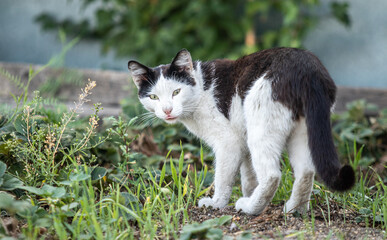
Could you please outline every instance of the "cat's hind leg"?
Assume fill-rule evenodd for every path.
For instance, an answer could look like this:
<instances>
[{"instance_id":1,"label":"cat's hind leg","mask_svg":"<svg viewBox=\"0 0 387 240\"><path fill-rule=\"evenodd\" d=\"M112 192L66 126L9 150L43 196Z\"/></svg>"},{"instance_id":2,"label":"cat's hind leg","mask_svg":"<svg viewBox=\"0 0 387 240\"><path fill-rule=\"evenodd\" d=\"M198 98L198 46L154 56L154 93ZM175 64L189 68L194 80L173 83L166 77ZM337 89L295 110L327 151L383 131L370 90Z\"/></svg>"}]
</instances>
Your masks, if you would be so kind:
<instances>
[{"instance_id":1,"label":"cat's hind leg","mask_svg":"<svg viewBox=\"0 0 387 240\"><path fill-rule=\"evenodd\" d=\"M240 169L241 178L241 182L243 197L250 197L254 190L256 188L258 184L256 175L252 165L252 164L249 153L243 160Z\"/></svg>"},{"instance_id":2,"label":"cat's hind leg","mask_svg":"<svg viewBox=\"0 0 387 240\"><path fill-rule=\"evenodd\" d=\"M258 181L258 185L250 197L244 197L238 200L235 206L237 210L241 210L246 213L251 214L260 214L270 202L274 195L278 187L281 178L280 163L279 159L288 137L293 129L294 123L291 111L280 103L272 100L271 90L271 86L270 82L264 79L258 79L251 91L246 97L244 107L247 131L247 141L251 156L253 167L256 173Z\"/></svg>"},{"instance_id":3,"label":"cat's hind leg","mask_svg":"<svg viewBox=\"0 0 387 240\"><path fill-rule=\"evenodd\" d=\"M294 171L295 181L293 185L293 188L290 199L287 202L284 207L284 212L286 213L293 212L297 211L301 213L305 213L309 208L309 203L311 192L313 187L313 183L315 170L310 153L308 145L308 141L306 124L304 119L300 119L297 124L288 142L288 148L289 160Z\"/></svg>"}]
</instances>

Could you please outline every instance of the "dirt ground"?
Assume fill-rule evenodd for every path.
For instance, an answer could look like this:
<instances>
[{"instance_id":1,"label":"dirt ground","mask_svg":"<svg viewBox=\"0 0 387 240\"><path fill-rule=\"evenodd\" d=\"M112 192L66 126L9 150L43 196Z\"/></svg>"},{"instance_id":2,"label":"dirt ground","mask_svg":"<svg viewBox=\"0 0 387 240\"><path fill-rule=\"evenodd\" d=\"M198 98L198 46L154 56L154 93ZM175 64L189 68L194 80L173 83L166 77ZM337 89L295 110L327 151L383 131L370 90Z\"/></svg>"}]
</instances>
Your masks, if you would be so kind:
<instances>
[{"instance_id":1,"label":"dirt ground","mask_svg":"<svg viewBox=\"0 0 387 240\"><path fill-rule=\"evenodd\" d=\"M234 207L229 206L221 210L209 208L204 208L195 207L191 208L189 213L193 221L202 222L208 219L228 215L232 215L232 222L222 227L223 232L227 235L236 237L246 231L251 231L254 239L386 239L387 234L381 230L380 226L376 226L372 229L372 220L368 227L364 221L357 224L356 219L360 215L349 210L343 210L333 204L330 207L330 222L327 215L328 210L323 208L313 210L314 218L314 224L312 223L313 219L310 211L306 216L297 216L293 214L284 215L282 210L283 206L270 204L261 215L257 216L248 215L236 211ZM344 212L345 214L345 223L344 220Z\"/></svg>"}]
</instances>

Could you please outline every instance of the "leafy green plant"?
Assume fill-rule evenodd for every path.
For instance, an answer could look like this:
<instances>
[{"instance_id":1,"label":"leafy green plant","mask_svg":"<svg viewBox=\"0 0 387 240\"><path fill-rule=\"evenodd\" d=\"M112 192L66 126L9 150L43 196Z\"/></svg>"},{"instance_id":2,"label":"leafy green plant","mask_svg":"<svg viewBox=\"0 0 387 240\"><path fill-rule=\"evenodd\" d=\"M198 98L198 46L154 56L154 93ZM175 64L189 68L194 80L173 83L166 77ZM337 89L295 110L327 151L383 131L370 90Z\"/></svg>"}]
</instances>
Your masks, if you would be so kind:
<instances>
[{"instance_id":1,"label":"leafy green plant","mask_svg":"<svg viewBox=\"0 0 387 240\"><path fill-rule=\"evenodd\" d=\"M113 117L109 118L112 127L108 129L109 133L112 135L112 139L119 147L119 155L122 156L121 161L117 161L117 166L123 171L129 171L130 165L136 164L136 157L134 153L132 153L130 145L135 140L134 133L130 134L132 124L135 118L129 121L125 121L121 116L117 119Z\"/></svg>"},{"instance_id":2,"label":"leafy green plant","mask_svg":"<svg viewBox=\"0 0 387 240\"><path fill-rule=\"evenodd\" d=\"M29 202L25 201L15 200L14 196L8 193L0 191L0 209L4 210L6 211L8 216L15 217L15 215L19 215L23 216L23 214L33 207ZM6 236L10 236L11 234L7 228L5 226L2 218L0 218L0 238L4 239ZM3 212L2 215L3 217Z\"/></svg>"},{"instance_id":3,"label":"leafy green plant","mask_svg":"<svg viewBox=\"0 0 387 240\"><path fill-rule=\"evenodd\" d=\"M7 168L6 164L1 161L0 162L0 191L11 191L22 186L22 182L20 180L8 173L6 173L6 168Z\"/></svg>"},{"instance_id":4,"label":"leafy green plant","mask_svg":"<svg viewBox=\"0 0 387 240\"><path fill-rule=\"evenodd\" d=\"M232 216L226 215L219 218L210 219L205 221L201 223L194 223L187 225L184 226L180 238L182 240L197 239L222 239L223 235L223 231L222 230L218 228L230 222L232 218Z\"/></svg>"},{"instance_id":5,"label":"leafy green plant","mask_svg":"<svg viewBox=\"0 0 387 240\"><path fill-rule=\"evenodd\" d=\"M349 103L347 106L347 111L340 114L336 114L332 116L334 136L338 146L338 150L342 158L346 158L349 160L357 158L352 153L357 152L356 149L360 149L362 157L356 164L361 166L366 167L378 161L381 157L387 153L387 109L378 110L377 106L368 103L364 100L359 100Z\"/></svg>"},{"instance_id":6,"label":"leafy green plant","mask_svg":"<svg viewBox=\"0 0 387 240\"><path fill-rule=\"evenodd\" d=\"M101 138L93 139L95 129L98 125L98 116L95 114L91 116L87 124L82 131L71 129L75 125L69 124L73 121L78 110L86 100L91 90L95 85L95 82L89 81L88 85L83 89L78 102L70 112L63 114L59 124L47 122L47 117L40 114L40 98L36 97L27 105L25 105L22 113L18 113L15 120L11 126L3 126L9 130L2 134L0 144L3 145L7 155L12 157L6 161L21 164L24 171L16 170L15 173L23 176L24 179L28 180L28 185L34 186L43 182L52 183L58 173L60 168L70 159L79 161L84 160L87 151L99 145L105 139ZM96 114L99 110L99 106L96 104ZM93 161L93 156L87 158Z\"/></svg>"},{"instance_id":7,"label":"leafy green plant","mask_svg":"<svg viewBox=\"0 0 387 240\"><path fill-rule=\"evenodd\" d=\"M320 17L313 11L318 4L319 0L294 0L282 1L262 0L258 1L236 0L225 2L219 0L207 1L192 1L188 0L174 1L142 1L116 0L112 1L98 0L83 0L83 8L97 6L94 15L94 19L81 19L77 21L70 19L59 20L56 16L46 12L40 15L35 19L46 29L55 30L60 26L68 34L80 35L84 38L102 40L102 50L106 52L111 49L119 56L135 56L150 65L154 65L169 61L172 54L184 47L189 49L194 57L200 59L211 59L223 57L234 58L246 53L250 53L259 49L280 46L300 47L302 39ZM331 5L331 11L329 15L349 26L348 3L335 1Z\"/></svg>"}]
</instances>

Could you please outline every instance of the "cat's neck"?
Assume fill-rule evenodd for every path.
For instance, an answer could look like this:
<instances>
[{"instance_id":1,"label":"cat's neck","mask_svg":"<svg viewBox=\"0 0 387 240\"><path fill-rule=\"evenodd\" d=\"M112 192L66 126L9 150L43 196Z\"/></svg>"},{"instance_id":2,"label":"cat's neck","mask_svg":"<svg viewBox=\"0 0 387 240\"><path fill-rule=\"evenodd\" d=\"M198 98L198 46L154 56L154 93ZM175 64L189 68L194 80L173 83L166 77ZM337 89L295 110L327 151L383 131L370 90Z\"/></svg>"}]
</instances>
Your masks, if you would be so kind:
<instances>
[{"instance_id":1,"label":"cat's neck","mask_svg":"<svg viewBox=\"0 0 387 240\"><path fill-rule=\"evenodd\" d=\"M194 75L196 83L194 87L194 94L193 98L195 102L195 110L188 115L179 120L188 128L187 129L199 137L205 139L208 137L208 132L210 132L216 128L217 123L221 123L224 121L228 121L225 116L225 115L221 110L222 108L218 106L218 101L223 100L220 94L217 84L221 81L228 81L231 77L232 73L229 73L231 61L221 60L214 60L216 61L204 62L200 62L198 61L194 63Z\"/></svg>"}]
</instances>

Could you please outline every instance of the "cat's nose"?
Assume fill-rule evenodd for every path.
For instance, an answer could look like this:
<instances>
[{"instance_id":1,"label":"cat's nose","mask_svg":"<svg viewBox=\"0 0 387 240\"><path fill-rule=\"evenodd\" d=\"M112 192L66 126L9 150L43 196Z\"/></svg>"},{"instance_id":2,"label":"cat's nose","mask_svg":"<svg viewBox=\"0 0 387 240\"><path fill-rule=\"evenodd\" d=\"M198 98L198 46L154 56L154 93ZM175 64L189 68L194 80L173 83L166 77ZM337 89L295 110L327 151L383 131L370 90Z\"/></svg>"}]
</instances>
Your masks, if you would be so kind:
<instances>
[{"instance_id":1,"label":"cat's nose","mask_svg":"<svg viewBox=\"0 0 387 240\"><path fill-rule=\"evenodd\" d=\"M163 108L163 112L167 115L170 115L173 109L171 108Z\"/></svg>"}]
</instances>

